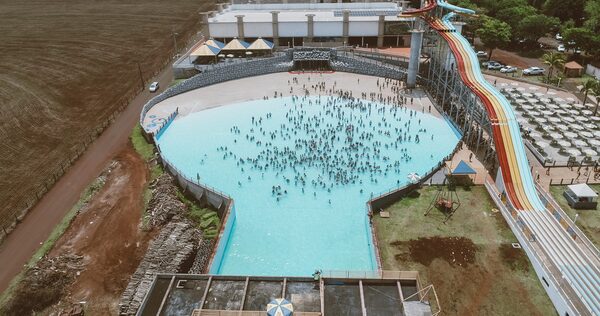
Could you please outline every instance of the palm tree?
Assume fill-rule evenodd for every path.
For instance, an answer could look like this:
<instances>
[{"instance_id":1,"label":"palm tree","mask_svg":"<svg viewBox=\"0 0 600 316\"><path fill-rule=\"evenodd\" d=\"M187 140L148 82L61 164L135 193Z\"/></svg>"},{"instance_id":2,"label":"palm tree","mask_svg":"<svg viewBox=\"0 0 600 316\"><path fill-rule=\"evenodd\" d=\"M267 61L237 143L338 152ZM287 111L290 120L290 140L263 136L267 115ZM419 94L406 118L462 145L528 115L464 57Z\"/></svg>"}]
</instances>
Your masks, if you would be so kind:
<instances>
[{"instance_id":1,"label":"palm tree","mask_svg":"<svg viewBox=\"0 0 600 316\"><path fill-rule=\"evenodd\" d=\"M560 68L564 65L565 61L564 55L552 52L548 53L547 53L542 56L542 60L544 64L549 65L548 77L548 81L549 80L551 76L554 69L556 68Z\"/></svg>"},{"instance_id":2,"label":"palm tree","mask_svg":"<svg viewBox=\"0 0 600 316\"><path fill-rule=\"evenodd\" d=\"M592 92L596 89L598 85L598 81L594 79L587 79L587 80L583 82L583 86L580 88L580 92L584 94L583 106L585 104L587 100L588 93Z\"/></svg>"}]
</instances>

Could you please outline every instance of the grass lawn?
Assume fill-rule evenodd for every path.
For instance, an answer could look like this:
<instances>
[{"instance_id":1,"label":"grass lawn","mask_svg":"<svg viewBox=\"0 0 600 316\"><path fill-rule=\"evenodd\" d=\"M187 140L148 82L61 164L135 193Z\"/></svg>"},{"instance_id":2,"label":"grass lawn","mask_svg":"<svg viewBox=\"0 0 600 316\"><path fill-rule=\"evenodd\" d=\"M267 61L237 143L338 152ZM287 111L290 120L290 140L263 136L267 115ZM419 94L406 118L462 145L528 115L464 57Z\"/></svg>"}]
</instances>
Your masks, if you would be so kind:
<instances>
[{"instance_id":1,"label":"grass lawn","mask_svg":"<svg viewBox=\"0 0 600 316\"><path fill-rule=\"evenodd\" d=\"M443 313L447 315L556 315L555 309L538 279L523 249L513 249L510 244L517 241L501 214L493 211L494 205L483 186L476 186L467 191L458 187L457 192L461 205L452 218L444 225L445 215L435 208L427 216L423 216L438 190L434 187L425 187L420 190L420 196L402 199L387 209L390 213L390 218L381 218L375 214L374 219L384 270L418 270L424 285L432 283L436 288Z\"/></svg>"},{"instance_id":2,"label":"grass lawn","mask_svg":"<svg viewBox=\"0 0 600 316\"><path fill-rule=\"evenodd\" d=\"M596 247L600 247L600 205L594 210L575 210L569 206L563 193L567 186L550 186L550 192L551 194L557 202L572 220L575 218L575 214L579 214L576 224L596 246ZM591 188L600 193L600 184L596 184L594 185L590 185Z\"/></svg>"}]
</instances>

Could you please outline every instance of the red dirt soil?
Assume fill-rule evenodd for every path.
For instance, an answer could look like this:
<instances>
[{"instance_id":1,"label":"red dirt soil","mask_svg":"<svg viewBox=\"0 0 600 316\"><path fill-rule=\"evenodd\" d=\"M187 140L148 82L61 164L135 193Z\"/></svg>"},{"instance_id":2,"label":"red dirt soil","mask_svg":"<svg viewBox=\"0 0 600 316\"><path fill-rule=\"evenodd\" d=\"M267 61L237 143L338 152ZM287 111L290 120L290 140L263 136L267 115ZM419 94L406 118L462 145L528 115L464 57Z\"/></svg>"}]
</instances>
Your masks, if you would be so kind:
<instances>
[{"instance_id":1,"label":"red dirt soil","mask_svg":"<svg viewBox=\"0 0 600 316\"><path fill-rule=\"evenodd\" d=\"M143 206L143 194L148 175L145 163L129 145L118 155L103 187L78 214L65 233L56 243L49 256L55 256L65 253L73 253L84 256L84 268L71 286L67 288L67 292L71 293L70 297L62 302L86 302L86 314L95 315L114 315L118 313L118 301L131 275L136 269L146 250L149 241L154 234L140 230L141 211Z\"/></svg>"}]
</instances>

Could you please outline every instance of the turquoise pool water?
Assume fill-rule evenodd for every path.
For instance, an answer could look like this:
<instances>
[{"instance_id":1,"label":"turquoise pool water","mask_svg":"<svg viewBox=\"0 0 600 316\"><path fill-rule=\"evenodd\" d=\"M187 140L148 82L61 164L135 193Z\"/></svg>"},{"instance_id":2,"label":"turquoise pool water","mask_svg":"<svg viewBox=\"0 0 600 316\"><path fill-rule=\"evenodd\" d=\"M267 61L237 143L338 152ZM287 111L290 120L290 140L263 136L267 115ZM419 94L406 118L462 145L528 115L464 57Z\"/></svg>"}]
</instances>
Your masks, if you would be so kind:
<instances>
[{"instance_id":1,"label":"turquoise pool water","mask_svg":"<svg viewBox=\"0 0 600 316\"><path fill-rule=\"evenodd\" d=\"M200 176L200 181L229 194L235 201L236 219L234 223L221 261L213 263L212 271L229 275L274 275L309 276L315 269L375 271L377 267L366 210L366 202L370 197L407 183L409 173L424 174L454 149L460 136L445 120L423 113L361 100L351 101L328 97L290 97L239 103L201 111L175 120L158 141L164 157L191 179Z\"/></svg>"}]
</instances>

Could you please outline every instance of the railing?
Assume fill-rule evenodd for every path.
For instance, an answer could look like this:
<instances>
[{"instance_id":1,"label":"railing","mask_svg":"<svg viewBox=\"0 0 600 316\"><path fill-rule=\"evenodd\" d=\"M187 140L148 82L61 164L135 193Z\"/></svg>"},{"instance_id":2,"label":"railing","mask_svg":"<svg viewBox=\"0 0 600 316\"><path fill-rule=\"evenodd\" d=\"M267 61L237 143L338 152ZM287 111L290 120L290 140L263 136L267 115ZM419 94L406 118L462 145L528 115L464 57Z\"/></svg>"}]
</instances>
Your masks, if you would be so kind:
<instances>
[{"instance_id":1,"label":"railing","mask_svg":"<svg viewBox=\"0 0 600 316\"><path fill-rule=\"evenodd\" d=\"M266 311L242 311L220 310L203 310L197 309L192 312L191 316L262 316L266 315ZM323 315L319 312L294 312L293 315L296 316L320 316Z\"/></svg>"},{"instance_id":2,"label":"railing","mask_svg":"<svg viewBox=\"0 0 600 316\"><path fill-rule=\"evenodd\" d=\"M600 261L600 252L598 249L579 228L570 218L552 197L546 192L536 183L536 189L539 195L540 195L547 201L549 205L553 207L555 211L557 211L561 217L573 231L578 238L588 247L593 255Z\"/></svg>"},{"instance_id":3,"label":"railing","mask_svg":"<svg viewBox=\"0 0 600 316\"><path fill-rule=\"evenodd\" d=\"M387 280L391 279L396 280L417 280L419 273L416 271L393 271L389 270L371 271L362 271L340 270L326 270L321 272L321 278L340 279L370 279Z\"/></svg>"},{"instance_id":4,"label":"railing","mask_svg":"<svg viewBox=\"0 0 600 316\"><path fill-rule=\"evenodd\" d=\"M518 240L530 250L533 257L529 257L530 260L538 263L550 278L550 283L558 290L559 294L569 306L571 310L575 311L579 311L579 310L571 299L571 295L567 294L562 285L556 278L552 270L545 261L539 257L551 258L542 247L537 247L542 254L538 254L532 242L526 237L528 236L521 235L521 230L518 229L518 225L510 211L507 208L500 199L499 195L500 193L496 190L495 185L491 183L486 178L484 185L510 227L514 234L522 236L523 237ZM586 307L584 299L573 290L573 286L568 278L561 279L568 284L571 290ZM560 274L560 269L555 268Z\"/></svg>"}]
</instances>

